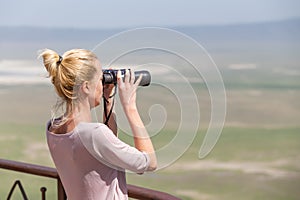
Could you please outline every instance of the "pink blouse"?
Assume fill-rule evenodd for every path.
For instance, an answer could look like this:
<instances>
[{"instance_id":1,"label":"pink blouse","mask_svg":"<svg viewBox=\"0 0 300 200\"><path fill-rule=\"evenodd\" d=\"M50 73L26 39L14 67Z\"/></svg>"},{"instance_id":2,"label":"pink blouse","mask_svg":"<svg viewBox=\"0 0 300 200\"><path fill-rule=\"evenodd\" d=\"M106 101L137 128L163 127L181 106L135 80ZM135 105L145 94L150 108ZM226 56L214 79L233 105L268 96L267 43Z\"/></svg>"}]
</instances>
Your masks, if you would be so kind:
<instances>
[{"instance_id":1,"label":"pink blouse","mask_svg":"<svg viewBox=\"0 0 300 200\"><path fill-rule=\"evenodd\" d=\"M114 199L119 200L128 199L125 174L125 169L138 173L142 173L146 171L149 165L149 155L136 149L123 142L115 136L111 130L106 125L99 123L79 123L72 132L64 134L55 134L48 131L52 123L48 122L47 127L47 141L50 152L67 195L68 200L95 200Z\"/></svg>"}]
</instances>

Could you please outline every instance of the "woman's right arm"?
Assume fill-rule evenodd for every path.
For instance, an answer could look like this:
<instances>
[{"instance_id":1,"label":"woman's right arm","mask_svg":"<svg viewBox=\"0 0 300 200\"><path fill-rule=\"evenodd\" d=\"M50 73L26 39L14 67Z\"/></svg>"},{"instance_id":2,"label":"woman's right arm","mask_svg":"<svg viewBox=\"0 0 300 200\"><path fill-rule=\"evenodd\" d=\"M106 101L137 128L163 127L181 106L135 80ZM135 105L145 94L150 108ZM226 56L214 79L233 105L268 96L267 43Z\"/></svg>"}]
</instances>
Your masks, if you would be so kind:
<instances>
[{"instance_id":1,"label":"woman's right arm","mask_svg":"<svg viewBox=\"0 0 300 200\"><path fill-rule=\"evenodd\" d=\"M140 76L138 80L135 82L134 78L130 79L130 77L134 77L134 73L135 72L131 71L131 76L129 74L129 70L126 70L124 82L121 77L121 73L119 70L117 76L120 100L129 123L133 133L135 146L139 151L144 152L148 154L150 158L150 163L148 171L154 171L157 167L157 161L155 151L152 142L146 129L140 117L136 104L136 91L139 83L142 77Z\"/></svg>"}]
</instances>

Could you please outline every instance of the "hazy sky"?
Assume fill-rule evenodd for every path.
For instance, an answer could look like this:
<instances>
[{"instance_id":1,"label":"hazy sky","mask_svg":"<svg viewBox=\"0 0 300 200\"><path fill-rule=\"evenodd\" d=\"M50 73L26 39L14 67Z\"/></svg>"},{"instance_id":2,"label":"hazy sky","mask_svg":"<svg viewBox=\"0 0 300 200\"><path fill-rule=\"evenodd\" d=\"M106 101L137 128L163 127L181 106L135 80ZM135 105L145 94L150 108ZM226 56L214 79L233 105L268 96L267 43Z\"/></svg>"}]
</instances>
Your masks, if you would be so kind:
<instances>
[{"instance_id":1,"label":"hazy sky","mask_svg":"<svg viewBox=\"0 0 300 200\"><path fill-rule=\"evenodd\" d=\"M52 0L48 1L36 0L0 0L0 25L7 25L14 26L18 25L56 27L98 28L118 28L148 26L165 26L188 25L202 25L225 24L240 23L257 22L279 20L290 18L300 17L300 0L204 0L184 0L151 0L147 1L139 0L63 0Z\"/></svg>"}]
</instances>

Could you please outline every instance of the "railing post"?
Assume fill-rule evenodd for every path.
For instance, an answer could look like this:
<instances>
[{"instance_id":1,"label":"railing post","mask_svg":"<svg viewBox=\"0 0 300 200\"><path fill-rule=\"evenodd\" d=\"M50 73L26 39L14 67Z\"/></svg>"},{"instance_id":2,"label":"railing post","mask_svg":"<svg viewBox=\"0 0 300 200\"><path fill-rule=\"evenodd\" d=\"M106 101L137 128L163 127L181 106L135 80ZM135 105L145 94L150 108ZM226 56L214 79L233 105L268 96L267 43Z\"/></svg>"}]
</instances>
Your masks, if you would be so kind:
<instances>
[{"instance_id":1,"label":"railing post","mask_svg":"<svg viewBox=\"0 0 300 200\"><path fill-rule=\"evenodd\" d=\"M46 194L47 188L45 187L41 187L40 190L42 194L42 200L46 200Z\"/></svg>"},{"instance_id":2,"label":"railing post","mask_svg":"<svg viewBox=\"0 0 300 200\"><path fill-rule=\"evenodd\" d=\"M57 190L58 200L65 200L67 199L66 196L62 183L59 177L57 179Z\"/></svg>"}]
</instances>

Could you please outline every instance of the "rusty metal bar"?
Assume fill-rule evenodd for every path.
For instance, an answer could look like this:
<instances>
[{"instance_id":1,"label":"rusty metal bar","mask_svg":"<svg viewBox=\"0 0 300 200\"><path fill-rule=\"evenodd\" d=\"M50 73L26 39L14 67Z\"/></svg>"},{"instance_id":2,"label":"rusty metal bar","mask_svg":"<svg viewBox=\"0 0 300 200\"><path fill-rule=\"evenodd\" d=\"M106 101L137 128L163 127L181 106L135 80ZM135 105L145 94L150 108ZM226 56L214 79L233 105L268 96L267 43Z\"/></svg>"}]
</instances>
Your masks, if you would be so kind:
<instances>
[{"instance_id":1,"label":"rusty metal bar","mask_svg":"<svg viewBox=\"0 0 300 200\"><path fill-rule=\"evenodd\" d=\"M154 190L141 187L128 184L127 183L128 192L128 196L132 198L138 199L149 200L180 200L180 199L174 196L167 193L162 192Z\"/></svg>"},{"instance_id":2,"label":"rusty metal bar","mask_svg":"<svg viewBox=\"0 0 300 200\"><path fill-rule=\"evenodd\" d=\"M20 162L2 159L0 159L0 168L16 171L41 176L58 179L58 175L56 169L48 167L31 164Z\"/></svg>"},{"instance_id":3,"label":"rusty metal bar","mask_svg":"<svg viewBox=\"0 0 300 200\"><path fill-rule=\"evenodd\" d=\"M34 175L47 177L56 179L57 181L57 190L58 200L66 200L66 195L58 174L56 169L54 168L31 164L21 162L2 159L0 159L0 168L10 170L26 173ZM176 197L167 193L162 192L145 188L132 185L128 184L127 186L128 190L128 196L132 198L138 199L149 200L178 200L180 199Z\"/></svg>"}]
</instances>

